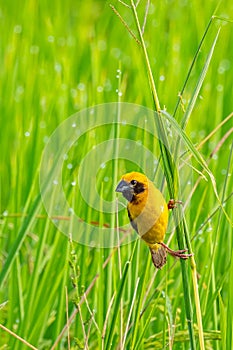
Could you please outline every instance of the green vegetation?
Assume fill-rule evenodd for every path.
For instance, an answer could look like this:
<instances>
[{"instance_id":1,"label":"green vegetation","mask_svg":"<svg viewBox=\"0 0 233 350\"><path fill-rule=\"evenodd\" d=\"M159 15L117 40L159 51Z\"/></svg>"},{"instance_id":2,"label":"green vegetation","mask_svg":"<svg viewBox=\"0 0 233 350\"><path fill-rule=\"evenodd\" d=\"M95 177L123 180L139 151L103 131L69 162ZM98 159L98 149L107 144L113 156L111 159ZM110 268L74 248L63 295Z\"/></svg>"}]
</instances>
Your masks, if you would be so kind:
<instances>
[{"instance_id":1,"label":"green vegetation","mask_svg":"<svg viewBox=\"0 0 233 350\"><path fill-rule=\"evenodd\" d=\"M232 139L233 53L233 6L231 2L171 1L140 1L134 13L131 7L133 2L128 0L126 5L116 0L110 2L98 1L36 2L23 0L15 3L8 1L0 3L0 28L1 32L0 59L1 170L0 274L0 349L111 349L231 349L233 345L233 293L232 289L233 267L232 219L233 215ZM155 270L145 244L138 239L130 243L131 231L126 236L114 227L127 223L127 214L123 209L117 217L103 211L104 201L115 201L114 188L123 172L142 169L129 160L109 161L97 170L86 164L86 173L96 173L96 186L101 199L96 209L86 206L77 187L70 184L77 181L81 161L91 149L107 139L106 135L112 138L124 137L138 140L153 153L161 152L160 164L164 169L165 185L158 167L155 178L159 180L158 187L164 187L165 198L182 196L186 216L175 232L171 230L165 238L173 249L186 246L194 253L194 258L181 263L169 257L166 266L160 271ZM174 119L169 120L187 149L186 160L192 159L192 179L181 194L178 190L178 183L184 181L181 168L176 169L163 145L155 144L152 136L140 127L122 130L111 125L89 130L67 153L62 172L63 187L69 202L82 219L101 231L103 225L110 225L113 237L123 237L123 246L110 248L95 248L75 242L74 235L68 237L60 232L53 222L68 222L69 232L74 232L73 216L64 212L62 217L49 218L42 202L39 175L43 151L54 130L71 115L88 107L116 101L135 103L158 111L163 107ZM145 155L141 152L137 157L153 175L154 165L149 170ZM166 141L167 135L158 118L156 124ZM141 27L146 18L144 34L140 36L137 17ZM178 143L173 149L174 154L180 150ZM174 212L176 220L180 212L177 208ZM51 208L56 204L52 193Z\"/></svg>"}]
</instances>

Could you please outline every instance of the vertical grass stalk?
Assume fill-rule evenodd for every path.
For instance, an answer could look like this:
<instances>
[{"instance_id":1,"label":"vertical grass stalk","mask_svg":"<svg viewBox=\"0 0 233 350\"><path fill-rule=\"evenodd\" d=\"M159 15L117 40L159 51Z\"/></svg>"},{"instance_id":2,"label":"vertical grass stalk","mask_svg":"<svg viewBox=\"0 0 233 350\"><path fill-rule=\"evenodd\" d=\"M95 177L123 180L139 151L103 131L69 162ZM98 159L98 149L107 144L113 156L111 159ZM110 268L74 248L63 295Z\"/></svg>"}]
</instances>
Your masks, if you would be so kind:
<instances>
[{"instance_id":1,"label":"vertical grass stalk","mask_svg":"<svg viewBox=\"0 0 233 350\"><path fill-rule=\"evenodd\" d=\"M113 318L112 316L111 324L108 335L106 341L105 349L111 349L113 344L114 329L117 320L118 312L120 305L122 295L125 284L127 280L127 276L131 262L133 258L136 246L137 246L138 240L136 240L134 244L131 256L128 262L126 262L120 283L118 288L114 305L112 312Z\"/></svg>"},{"instance_id":2,"label":"vertical grass stalk","mask_svg":"<svg viewBox=\"0 0 233 350\"><path fill-rule=\"evenodd\" d=\"M164 142L160 142L160 146L164 168L169 191L171 198L176 198L177 190L177 186L178 174L176 174L174 164L168 151L167 145L168 145L166 134L162 122L160 118L160 105L158 96L148 55L146 48L137 13L136 7L133 0L131 0L131 4L135 21L140 38L142 46L143 53L146 64L150 84L153 98L156 110L158 113L158 118L155 120L158 133L162 138ZM196 346L193 325L193 313L191 300L190 293L190 289L187 270L186 263L183 261L181 261L182 276L183 282L186 315L188 323L189 334L191 350L195 350ZM177 229L177 237L179 248L183 250L184 244L183 233L182 226L178 224ZM177 212L175 219L176 221L178 218L178 214Z\"/></svg>"}]
</instances>

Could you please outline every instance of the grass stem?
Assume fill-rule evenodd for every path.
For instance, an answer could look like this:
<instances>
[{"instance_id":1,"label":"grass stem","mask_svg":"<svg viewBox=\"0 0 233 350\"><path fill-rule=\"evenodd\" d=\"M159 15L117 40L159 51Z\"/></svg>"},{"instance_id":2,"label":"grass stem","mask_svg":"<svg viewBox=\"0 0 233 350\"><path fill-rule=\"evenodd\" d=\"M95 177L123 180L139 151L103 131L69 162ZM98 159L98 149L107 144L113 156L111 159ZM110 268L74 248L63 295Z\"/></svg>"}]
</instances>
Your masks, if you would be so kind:
<instances>
[{"instance_id":1,"label":"grass stem","mask_svg":"<svg viewBox=\"0 0 233 350\"><path fill-rule=\"evenodd\" d=\"M165 173L170 194L171 198L176 198L177 190L177 185L178 175L175 170L175 167L170 154L167 147L168 143L166 133L164 129L163 124L161 121L160 114L161 109L154 79L143 35L140 25L136 7L133 0L131 0L131 4L137 28L142 46L143 53L146 64L150 84L153 98L156 110L158 113L158 118L155 120L158 131L158 133L164 142L160 142L160 146ZM193 313L190 294L190 288L188 278L186 263L183 261L181 261L181 265L183 285L184 290L186 315L187 319L190 339L190 345L192 350L196 350L196 345L195 341L193 325ZM178 241L179 249L183 249L184 245L182 226L177 225L177 237Z\"/></svg>"}]
</instances>

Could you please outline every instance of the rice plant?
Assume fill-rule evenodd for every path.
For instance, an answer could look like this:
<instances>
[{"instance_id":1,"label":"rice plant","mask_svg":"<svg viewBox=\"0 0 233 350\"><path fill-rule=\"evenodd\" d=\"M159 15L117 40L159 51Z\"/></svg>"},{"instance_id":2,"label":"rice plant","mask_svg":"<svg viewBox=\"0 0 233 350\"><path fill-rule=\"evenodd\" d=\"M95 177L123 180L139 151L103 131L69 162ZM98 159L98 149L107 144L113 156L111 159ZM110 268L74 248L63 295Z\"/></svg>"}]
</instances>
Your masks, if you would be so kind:
<instances>
[{"instance_id":1,"label":"rice plant","mask_svg":"<svg viewBox=\"0 0 233 350\"><path fill-rule=\"evenodd\" d=\"M0 240L1 244L0 299L0 349L23 349L231 349L233 340L232 270L232 117L232 6L231 2L144 1L79 1L75 3L69 0L65 4L59 1L54 3L22 1L16 3L0 2L1 43L0 47L1 101L1 211ZM194 256L188 261L180 262L170 258L162 270L155 270L145 245L130 228L123 200L115 194L115 187L122 174L133 170L145 172L163 192L167 200L173 197L182 200L184 206L174 209L166 239L173 249L187 247ZM53 156L44 158L53 137ZM65 193L66 207L60 200L59 185ZM46 183L42 183L41 169L48 170ZM62 167L58 178L56 165L60 162ZM102 238L101 244L96 244L95 237ZM48 201L44 201L44 193L48 193ZM179 220L179 225L175 228L174 220ZM109 233L106 244L105 230Z\"/></svg>"}]
</instances>

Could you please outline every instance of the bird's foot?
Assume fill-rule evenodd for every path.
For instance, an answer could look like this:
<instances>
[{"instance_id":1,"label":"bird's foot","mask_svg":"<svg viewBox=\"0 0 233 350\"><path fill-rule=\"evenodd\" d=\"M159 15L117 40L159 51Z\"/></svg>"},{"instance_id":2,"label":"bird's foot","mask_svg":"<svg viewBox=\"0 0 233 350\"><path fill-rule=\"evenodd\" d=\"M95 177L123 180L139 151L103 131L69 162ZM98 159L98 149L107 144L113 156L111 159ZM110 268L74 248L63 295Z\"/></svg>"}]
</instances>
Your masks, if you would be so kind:
<instances>
[{"instance_id":1,"label":"bird's foot","mask_svg":"<svg viewBox=\"0 0 233 350\"><path fill-rule=\"evenodd\" d=\"M167 205L168 205L168 209L172 209L176 208L176 204L181 204L182 206L183 202L179 200L170 199Z\"/></svg>"},{"instance_id":2,"label":"bird's foot","mask_svg":"<svg viewBox=\"0 0 233 350\"><path fill-rule=\"evenodd\" d=\"M174 257L180 258L183 259L187 259L193 255L194 254L183 254L188 251L187 249L179 250L175 251L168 247L165 243L161 242L159 244L163 246L167 251L168 253Z\"/></svg>"}]
</instances>

